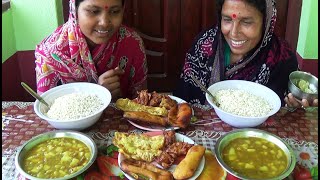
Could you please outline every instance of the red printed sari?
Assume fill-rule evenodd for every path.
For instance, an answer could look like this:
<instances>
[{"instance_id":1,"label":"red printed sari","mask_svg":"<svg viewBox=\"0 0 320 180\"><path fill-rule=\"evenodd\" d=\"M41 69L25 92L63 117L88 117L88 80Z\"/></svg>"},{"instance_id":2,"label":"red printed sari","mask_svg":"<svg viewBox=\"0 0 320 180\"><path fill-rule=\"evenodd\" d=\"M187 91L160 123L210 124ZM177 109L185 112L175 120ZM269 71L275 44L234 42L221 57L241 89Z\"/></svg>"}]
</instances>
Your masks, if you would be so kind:
<instances>
[{"instance_id":1,"label":"red printed sari","mask_svg":"<svg viewBox=\"0 0 320 180\"><path fill-rule=\"evenodd\" d=\"M64 24L56 29L53 33L43 40L40 44L36 46L35 55L37 87L38 94L41 94L49 89L59 85L74 82L88 82L97 83L100 75L108 70L119 67L126 72L120 78L121 90L123 97L132 97L146 80L147 68L146 57L143 42L137 33L131 29L123 25L113 35L107 43L99 45L90 52L84 36L81 31L76 19L75 0L70 0L70 12L68 21Z\"/></svg>"}]
</instances>

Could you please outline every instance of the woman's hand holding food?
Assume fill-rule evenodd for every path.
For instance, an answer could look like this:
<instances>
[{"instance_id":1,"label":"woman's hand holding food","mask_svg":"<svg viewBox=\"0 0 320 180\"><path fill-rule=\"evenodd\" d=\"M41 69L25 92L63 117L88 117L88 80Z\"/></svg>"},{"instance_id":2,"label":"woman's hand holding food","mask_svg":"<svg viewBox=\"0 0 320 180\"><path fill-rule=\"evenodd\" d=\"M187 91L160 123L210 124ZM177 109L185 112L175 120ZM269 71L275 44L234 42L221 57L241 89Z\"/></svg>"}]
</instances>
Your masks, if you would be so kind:
<instances>
[{"instance_id":1,"label":"woman's hand holding food","mask_svg":"<svg viewBox=\"0 0 320 180\"><path fill-rule=\"evenodd\" d=\"M315 100L311 103L308 102L307 99L302 99L301 101L295 98L292 94L293 93L289 93L285 98L284 100L286 104L286 106L291 107L299 108L300 107L318 106L318 99L313 99Z\"/></svg>"},{"instance_id":2,"label":"woman's hand holding food","mask_svg":"<svg viewBox=\"0 0 320 180\"><path fill-rule=\"evenodd\" d=\"M106 71L106 72L99 76L98 80L98 84L99 84L107 88L110 92L112 96L112 98L116 98L121 97L120 81L120 77L124 72L123 70L118 67L117 68Z\"/></svg>"}]
</instances>

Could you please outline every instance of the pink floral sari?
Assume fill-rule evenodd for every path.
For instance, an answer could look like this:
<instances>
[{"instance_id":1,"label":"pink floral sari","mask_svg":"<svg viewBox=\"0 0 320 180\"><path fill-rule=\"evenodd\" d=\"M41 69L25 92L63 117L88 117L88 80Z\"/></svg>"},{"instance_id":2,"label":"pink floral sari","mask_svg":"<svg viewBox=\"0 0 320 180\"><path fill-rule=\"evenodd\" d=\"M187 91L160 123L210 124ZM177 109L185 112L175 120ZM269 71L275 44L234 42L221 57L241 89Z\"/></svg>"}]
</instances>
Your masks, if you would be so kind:
<instances>
[{"instance_id":1,"label":"pink floral sari","mask_svg":"<svg viewBox=\"0 0 320 180\"><path fill-rule=\"evenodd\" d=\"M125 72L121 77L120 81L122 94L125 97L132 97L146 80L147 70L146 56L143 42L137 33L131 29L123 25L113 35L107 43L98 46L90 52L86 41L77 22L76 15L75 0L70 0L70 12L68 21L64 24L56 29L53 33L43 40L40 44L36 46L35 55L37 87L38 94L41 94L49 89L59 85L74 82L88 82L97 83L100 75L108 70L118 67L122 68Z\"/></svg>"}]
</instances>

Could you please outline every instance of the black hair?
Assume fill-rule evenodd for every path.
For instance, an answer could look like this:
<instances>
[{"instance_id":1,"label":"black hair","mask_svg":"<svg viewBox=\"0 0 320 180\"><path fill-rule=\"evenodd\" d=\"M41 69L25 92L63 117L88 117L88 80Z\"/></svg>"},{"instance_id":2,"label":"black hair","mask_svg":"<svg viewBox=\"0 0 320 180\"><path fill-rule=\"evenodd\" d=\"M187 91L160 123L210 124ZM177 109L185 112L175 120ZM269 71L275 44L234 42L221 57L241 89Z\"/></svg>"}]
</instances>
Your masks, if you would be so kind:
<instances>
[{"instance_id":1,"label":"black hair","mask_svg":"<svg viewBox=\"0 0 320 180\"><path fill-rule=\"evenodd\" d=\"M75 3L76 9L79 7L80 3L84 1L85 0L75 0ZM122 7L124 4L125 0L122 0Z\"/></svg>"},{"instance_id":2,"label":"black hair","mask_svg":"<svg viewBox=\"0 0 320 180\"><path fill-rule=\"evenodd\" d=\"M254 7L260 12L262 13L263 17L265 17L266 13L266 4L265 0L243 0L247 3ZM222 7L224 3L225 0L218 0L217 2L217 6L219 21L221 20L221 15Z\"/></svg>"}]
</instances>

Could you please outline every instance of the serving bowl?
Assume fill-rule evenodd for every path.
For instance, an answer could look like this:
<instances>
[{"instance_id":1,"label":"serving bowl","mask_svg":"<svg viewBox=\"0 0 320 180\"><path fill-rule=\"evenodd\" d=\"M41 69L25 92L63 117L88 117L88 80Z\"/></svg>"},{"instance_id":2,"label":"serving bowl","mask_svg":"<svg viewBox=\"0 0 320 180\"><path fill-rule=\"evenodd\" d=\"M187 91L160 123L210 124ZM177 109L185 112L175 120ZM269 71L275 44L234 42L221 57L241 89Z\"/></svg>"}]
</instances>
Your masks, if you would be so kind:
<instances>
[{"instance_id":1,"label":"serving bowl","mask_svg":"<svg viewBox=\"0 0 320 180\"><path fill-rule=\"evenodd\" d=\"M62 119L52 118L48 117L47 113L50 109L38 100L35 101L34 106L34 110L37 115L42 119L46 120L50 124L57 129L80 130L82 130L91 126L98 121L102 114L105 108L110 104L111 98L111 94L108 89L100 85L92 83L84 82L75 82L61 85L53 88L43 93L41 97L51 106L57 98L67 95L77 93L95 95L101 100L102 104L97 110L93 112L86 116L80 117L76 119ZM73 107L75 112L77 112L76 109L86 109L82 107Z\"/></svg>"},{"instance_id":2,"label":"serving bowl","mask_svg":"<svg viewBox=\"0 0 320 180\"><path fill-rule=\"evenodd\" d=\"M63 180L70 179L79 175L88 169L94 162L97 156L97 147L94 141L88 136L80 132L67 130L57 130L55 131L47 132L34 137L28 141L23 144L19 149L16 155L15 160L15 165L21 175L22 175L28 179L37 180L42 180L46 178L42 178L33 176L26 172L27 165L23 165L27 158L31 154L32 150L38 146L46 141L51 140L58 138L69 138L81 141L84 145L88 147L90 154L87 158L87 163L82 166L81 168L69 175L62 177L53 178L52 180ZM43 157L45 157L51 152L58 152L57 147L55 147L49 151L46 151L41 153L37 153L37 155L43 154ZM74 168L74 166L69 165L65 165L66 169ZM73 152L77 153L80 152L80 148L76 147L78 150ZM51 163L54 165L58 165L58 161L54 161L57 163ZM72 148L66 147L70 150ZM49 170L54 168L50 167ZM49 158L46 160L49 161ZM58 155L54 155L58 157ZM62 144L67 145L68 144Z\"/></svg>"},{"instance_id":3,"label":"serving bowl","mask_svg":"<svg viewBox=\"0 0 320 180\"><path fill-rule=\"evenodd\" d=\"M245 180L253 180L257 179L264 180L276 180L283 179L291 174L294 168L296 163L296 161L294 153L290 146L284 141L276 135L261 130L250 128L246 128L244 129L240 129L232 131L220 137L217 142L215 146L215 150L216 158L218 162L227 172L236 177ZM239 140L239 138L249 138L247 137L261 138L261 139L278 147L284 152L285 157L287 160L287 164L283 166L283 170L277 174L273 175L275 176L266 178L266 176L261 177L257 178L250 178L234 170L236 167L232 168L225 162L229 161L224 158L227 157L223 155L224 150L231 142L235 140ZM253 154L248 153L248 157L245 159L249 159L255 156L256 158L265 159L269 159L274 158L270 156L276 157L269 152L273 150L268 148L264 150L270 154L266 155L269 158L265 158L260 157L260 151ZM266 162L268 161L264 159L263 163L266 163L262 166L256 167L251 171L256 173L264 166L268 166ZM275 169L279 169L280 165L273 164ZM265 173L271 174L271 169ZM237 147L235 151L240 151ZM257 144L258 147L263 145ZM254 142L258 142L253 140L252 140Z\"/></svg>"},{"instance_id":4,"label":"serving bowl","mask_svg":"<svg viewBox=\"0 0 320 180\"><path fill-rule=\"evenodd\" d=\"M212 93L215 96L218 91L223 90L242 90L255 96L263 99L272 108L268 112L262 115L257 116L241 115L236 115L238 114L228 112L224 110L217 105L217 99L213 100L210 95L206 92L206 99L209 103L214 109L219 118L226 123L232 126L240 128L250 127L254 127L259 125L266 121L268 117L278 112L281 106L281 102L279 97L274 91L263 85L249 81L241 80L224 80L226 81L221 81L213 84L209 86L208 91ZM238 107L233 107L239 109L248 108L238 104L233 105ZM248 102L248 99L242 98L244 99L238 99L242 102ZM259 108L259 105L254 105L254 109ZM230 101L230 108L232 105ZM230 100L234 102L234 99Z\"/></svg>"},{"instance_id":5,"label":"serving bowl","mask_svg":"<svg viewBox=\"0 0 320 180\"><path fill-rule=\"evenodd\" d=\"M290 73L289 77L288 86L289 91L293 94L293 96L301 100L302 99L306 99L310 102L314 101L313 100L318 98L318 78L309 73L301 71L295 71L291 73ZM302 86L304 86L305 83L306 87L299 87ZM305 82L309 83L309 85L308 86ZM307 92L305 88L309 89L308 90ZM302 83L301 81L306 81ZM299 86L299 82L300 82L300 86Z\"/></svg>"}]
</instances>

